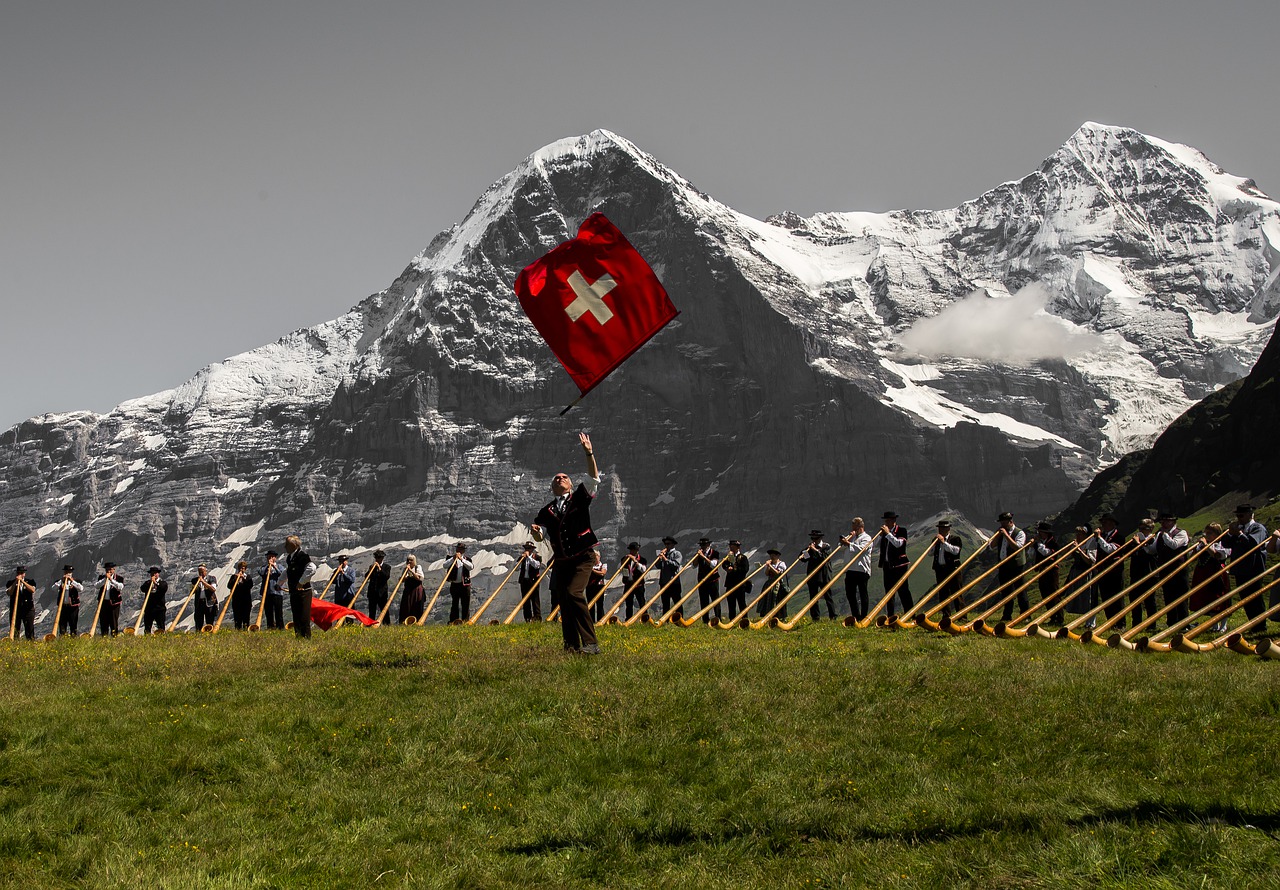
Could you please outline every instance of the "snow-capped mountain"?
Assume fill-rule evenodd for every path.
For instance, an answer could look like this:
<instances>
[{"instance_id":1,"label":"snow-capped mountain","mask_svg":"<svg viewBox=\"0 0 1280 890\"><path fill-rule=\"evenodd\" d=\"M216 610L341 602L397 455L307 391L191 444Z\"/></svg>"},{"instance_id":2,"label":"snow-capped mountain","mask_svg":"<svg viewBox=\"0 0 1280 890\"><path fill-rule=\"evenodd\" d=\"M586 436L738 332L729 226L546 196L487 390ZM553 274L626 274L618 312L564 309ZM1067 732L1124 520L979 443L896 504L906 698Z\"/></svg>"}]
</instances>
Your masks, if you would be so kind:
<instances>
[{"instance_id":1,"label":"snow-capped mountain","mask_svg":"<svg viewBox=\"0 0 1280 890\"><path fill-rule=\"evenodd\" d=\"M950 511L983 520L1006 508L1030 518L1063 508L1103 464L1151 439L1195 400L1250 370L1280 312L1280 205L1191 149L1120 128L1087 123L1036 171L951 210L749 218L716 201L621 137L602 130L545 146L485 192L463 222L436 237L391 286L339 318L206 368L176 389L124 403L108 414L42 415L0 437L0 552L48 577L66 560L89 576L101 561L164 564L176 574L203 560L219 569L299 531L313 555L358 554L379 545L442 551L454 538L484 541L482 566L508 565L553 471L581 463L571 433L590 428L608 477L595 516L610 542L709 534L767 543L802 541L810 527L844 530L850 517L895 508L906 520ZM521 268L572 233L596 209L611 217L650 262L683 314L568 416L557 414L577 393L522 314L510 285Z\"/></svg>"}]
</instances>

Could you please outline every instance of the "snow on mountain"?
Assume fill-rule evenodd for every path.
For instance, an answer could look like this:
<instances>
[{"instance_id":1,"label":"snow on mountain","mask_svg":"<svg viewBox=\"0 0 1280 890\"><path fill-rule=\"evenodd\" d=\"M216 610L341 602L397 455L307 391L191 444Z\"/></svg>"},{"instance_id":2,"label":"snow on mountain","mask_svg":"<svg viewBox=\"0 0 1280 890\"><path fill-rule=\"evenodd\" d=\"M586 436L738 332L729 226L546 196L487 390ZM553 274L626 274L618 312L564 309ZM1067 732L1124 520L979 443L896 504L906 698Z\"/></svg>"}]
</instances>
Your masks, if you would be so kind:
<instances>
[{"instance_id":1,"label":"snow on mountain","mask_svg":"<svg viewBox=\"0 0 1280 890\"><path fill-rule=\"evenodd\" d=\"M981 520L1005 508L1039 516L1064 506L1101 465L1150 440L1194 400L1249 371L1280 312L1280 205L1192 149L1122 128L1089 123L1033 172L950 210L748 217L716 201L623 138L603 130L545 146L484 192L462 222L437 236L388 287L341 317L208 367L175 389L124 403L108 414L45 415L18 425L0 437L1 549L46 573L69 558L88 576L100 561L165 564L178 573L201 561L227 567L298 530L316 557L399 542L399 548L441 548L419 557L435 562L453 539L486 542L485 563L498 569L544 495L547 477L576 459L572 431L591 428L609 475L597 506L597 523L607 539L652 541L676 529L783 542L816 524L844 527L850 515L893 506L907 517L959 513ZM569 416L557 413L576 393L521 313L510 285L521 267L569 236L595 210L606 212L650 261L683 314ZM923 352L905 349L913 328L966 300L995 309L988 332L942 323ZM1054 327L1084 343L1087 351L1062 349Z\"/></svg>"}]
</instances>

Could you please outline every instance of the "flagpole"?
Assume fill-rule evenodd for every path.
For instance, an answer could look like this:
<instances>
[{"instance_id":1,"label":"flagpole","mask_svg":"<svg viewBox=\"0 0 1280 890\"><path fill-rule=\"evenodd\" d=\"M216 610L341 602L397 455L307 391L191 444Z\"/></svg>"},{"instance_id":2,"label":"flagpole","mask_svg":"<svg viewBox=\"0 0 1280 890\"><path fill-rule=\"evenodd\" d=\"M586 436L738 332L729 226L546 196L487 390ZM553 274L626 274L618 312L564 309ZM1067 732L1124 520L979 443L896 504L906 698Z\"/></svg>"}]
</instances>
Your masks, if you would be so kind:
<instances>
[{"instance_id":1,"label":"flagpole","mask_svg":"<svg viewBox=\"0 0 1280 890\"><path fill-rule=\"evenodd\" d=\"M585 396L585 392L568 405L560 412L559 411L559 416L562 416L579 403Z\"/></svg>"}]
</instances>

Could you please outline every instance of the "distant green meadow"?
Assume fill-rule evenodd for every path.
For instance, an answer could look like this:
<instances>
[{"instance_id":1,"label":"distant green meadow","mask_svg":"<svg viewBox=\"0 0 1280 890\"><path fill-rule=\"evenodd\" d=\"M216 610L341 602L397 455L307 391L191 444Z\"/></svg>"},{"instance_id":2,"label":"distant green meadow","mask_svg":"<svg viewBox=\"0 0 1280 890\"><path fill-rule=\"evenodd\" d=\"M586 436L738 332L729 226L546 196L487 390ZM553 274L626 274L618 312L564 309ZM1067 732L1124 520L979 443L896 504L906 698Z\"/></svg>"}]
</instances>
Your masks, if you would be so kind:
<instances>
[{"instance_id":1,"label":"distant green meadow","mask_svg":"<svg viewBox=\"0 0 1280 890\"><path fill-rule=\"evenodd\" d=\"M605 627L598 658L563 654L558 626L342 628L303 642L278 632L0 643L0 884L23 887L974 887L1275 887L1280 860L1280 664L1224 651L1204 655L1142 654L1068 642L852 629L825 622L788 631Z\"/></svg>"}]
</instances>

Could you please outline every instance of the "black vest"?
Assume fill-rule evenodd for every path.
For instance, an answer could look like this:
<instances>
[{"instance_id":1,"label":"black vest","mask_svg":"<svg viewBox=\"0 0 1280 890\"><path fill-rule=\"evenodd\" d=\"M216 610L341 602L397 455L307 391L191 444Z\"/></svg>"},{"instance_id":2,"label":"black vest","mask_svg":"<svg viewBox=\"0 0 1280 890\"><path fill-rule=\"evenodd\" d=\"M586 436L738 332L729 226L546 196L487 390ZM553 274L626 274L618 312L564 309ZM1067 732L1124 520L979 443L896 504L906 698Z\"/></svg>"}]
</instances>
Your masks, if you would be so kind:
<instances>
[{"instance_id":1,"label":"black vest","mask_svg":"<svg viewBox=\"0 0 1280 890\"><path fill-rule=\"evenodd\" d=\"M544 531L551 544L556 558L566 560L580 556L598 545L598 540L591 527L590 506L594 497L582 483L567 498L563 511L557 513L555 500L542 508L535 521Z\"/></svg>"}]
</instances>

